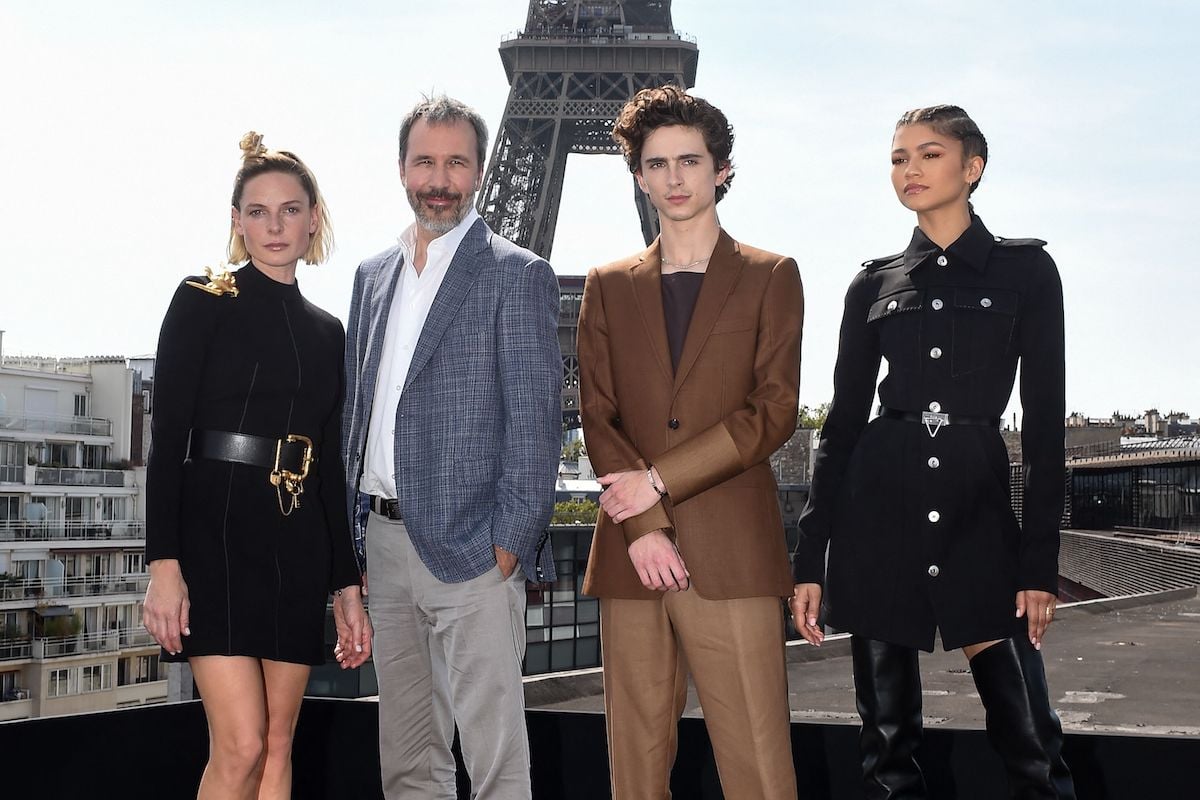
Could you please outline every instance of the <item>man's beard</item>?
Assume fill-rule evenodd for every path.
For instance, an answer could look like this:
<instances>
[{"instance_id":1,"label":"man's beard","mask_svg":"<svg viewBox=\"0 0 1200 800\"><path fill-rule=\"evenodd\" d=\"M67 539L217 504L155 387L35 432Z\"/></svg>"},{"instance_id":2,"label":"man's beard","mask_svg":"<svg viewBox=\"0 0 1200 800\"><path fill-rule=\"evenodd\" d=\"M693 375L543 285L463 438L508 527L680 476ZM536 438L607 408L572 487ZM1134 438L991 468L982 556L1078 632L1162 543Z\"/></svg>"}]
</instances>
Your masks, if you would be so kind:
<instances>
[{"instance_id":1,"label":"man's beard","mask_svg":"<svg viewBox=\"0 0 1200 800\"><path fill-rule=\"evenodd\" d=\"M418 224L427 230L439 236L448 233L460 224L469 212L474 200L474 192L467 195L435 190L435 191L419 193L411 191L407 192L408 200L415 213ZM452 201L454 204L439 212L434 212L424 204L426 199L443 199Z\"/></svg>"}]
</instances>

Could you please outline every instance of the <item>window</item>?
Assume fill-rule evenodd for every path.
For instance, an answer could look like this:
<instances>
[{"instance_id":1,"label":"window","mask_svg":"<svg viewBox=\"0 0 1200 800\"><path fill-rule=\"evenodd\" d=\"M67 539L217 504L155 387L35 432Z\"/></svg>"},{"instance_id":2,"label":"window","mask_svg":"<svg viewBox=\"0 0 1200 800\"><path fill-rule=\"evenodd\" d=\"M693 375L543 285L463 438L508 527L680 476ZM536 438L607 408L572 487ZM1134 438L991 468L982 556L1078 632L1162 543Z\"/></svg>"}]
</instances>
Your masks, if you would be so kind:
<instances>
[{"instance_id":1,"label":"window","mask_svg":"<svg viewBox=\"0 0 1200 800\"><path fill-rule=\"evenodd\" d=\"M89 415L88 410L88 394L76 394L74 397L74 416L79 417L86 417Z\"/></svg>"},{"instance_id":2,"label":"window","mask_svg":"<svg viewBox=\"0 0 1200 800\"><path fill-rule=\"evenodd\" d=\"M118 686L151 682L160 680L159 667L159 654L122 658L118 666ZM161 679L166 679L164 674Z\"/></svg>"},{"instance_id":3,"label":"window","mask_svg":"<svg viewBox=\"0 0 1200 800\"><path fill-rule=\"evenodd\" d=\"M79 691L84 693L104 690L112 688L110 664L84 665L81 670Z\"/></svg>"},{"instance_id":4,"label":"window","mask_svg":"<svg viewBox=\"0 0 1200 800\"><path fill-rule=\"evenodd\" d=\"M103 469L107 461L109 447L98 445L83 445L83 456L82 467L90 469Z\"/></svg>"},{"instance_id":5,"label":"window","mask_svg":"<svg viewBox=\"0 0 1200 800\"><path fill-rule=\"evenodd\" d=\"M19 617L20 612L14 611L0 611L0 640L6 639L23 638L25 633L24 628Z\"/></svg>"},{"instance_id":6,"label":"window","mask_svg":"<svg viewBox=\"0 0 1200 800\"><path fill-rule=\"evenodd\" d=\"M50 672L48 684L47 696L51 698L66 696L73 693L73 689L77 689L77 681L74 677L74 669L57 669Z\"/></svg>"},{"instance_id":7,"label":"window","mask_svg":"<svg viewBox=\"0 0 1200 800\"><path fill-rule=\"evenodd\" d=\"M48 466L54 466L58 467L69 468L77 466L76 458L77 448L76 443L56 443L50 442L47 447L47 458Z\"/></svg>"},{"instance_id":8,"label":"window","mask_svg":"<svg viewBox=\"0 0 1200 800\"><path fill-rule=\"evenodd\" d=\"M135 552L131 553L126 553L122 554L122 574L140 574L144 572L144 553L140 552Z\"/></svg>"},{"instance_id":9,"label":"window","mask_svg":"<svg viewBox=\"0 0 1200 800\"><path fill-rule=\"evenodd\" d=\"M19 676L19 672L15 671L0 672L0 702L17 699L17 680Z\"/></svg>"},{"instance_id":10,"label":"window","mask_svg":"<svg viewBox=\"0 0 1200 800\"><path fill-rule=\"evenodd\" d=\"M111 521L128 519L127 512L127 497L103 497L102 519Z\"/></svg>"},{"instance_id":11,"label":"window","mask_svg":"<svg viewBox=\"0 0 1200 800\"><path fill-rule=\"evenodd\" d=\"M0 495L0 521L16 521L20 519L21 500L20 496L14 495Z\"/></svg>"},{"instance_id":12,"label":"window","mask_svg":"<svg viewBox=\"0 0 1200 800\"><path fill-rule=\"evenodd\" d=\"M26 448L24 443L10 442L0 442L0 482L23 483L26 460Z\"/></svg>"}]
</instances>

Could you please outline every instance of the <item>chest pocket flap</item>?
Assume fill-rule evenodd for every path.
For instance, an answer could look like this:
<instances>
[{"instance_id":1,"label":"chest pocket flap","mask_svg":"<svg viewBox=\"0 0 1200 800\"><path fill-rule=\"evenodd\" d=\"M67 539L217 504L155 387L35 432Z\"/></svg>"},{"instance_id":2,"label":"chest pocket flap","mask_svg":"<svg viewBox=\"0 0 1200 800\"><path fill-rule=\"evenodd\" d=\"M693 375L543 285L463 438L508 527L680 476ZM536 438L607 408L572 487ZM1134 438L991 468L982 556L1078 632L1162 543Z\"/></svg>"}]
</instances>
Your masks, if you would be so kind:
<instances>
[{"instance_id":1,"label":"chest pocket flap","mask_svg":"<svg viewBox=\"0 0 1200 800\"><path fill-rule=\"evenodd\" d=\"M957 288L954 294L955 309L979 311L1016 316L1018 308L1019 296L1016 292L1002 289L976 288Z\"/></svg>"},{"instance_id":2,"label":"chest pocket flap","mask_svg":"<svg viewBox=\"0 0 1200 800\"><path fill-rule=\"evenodd\" d=\"M868 323L903 313L921 310L923 306L924 292L917 289L904 289L878 298L871 304L867 319Z\"/></svg>"}]
</instances>

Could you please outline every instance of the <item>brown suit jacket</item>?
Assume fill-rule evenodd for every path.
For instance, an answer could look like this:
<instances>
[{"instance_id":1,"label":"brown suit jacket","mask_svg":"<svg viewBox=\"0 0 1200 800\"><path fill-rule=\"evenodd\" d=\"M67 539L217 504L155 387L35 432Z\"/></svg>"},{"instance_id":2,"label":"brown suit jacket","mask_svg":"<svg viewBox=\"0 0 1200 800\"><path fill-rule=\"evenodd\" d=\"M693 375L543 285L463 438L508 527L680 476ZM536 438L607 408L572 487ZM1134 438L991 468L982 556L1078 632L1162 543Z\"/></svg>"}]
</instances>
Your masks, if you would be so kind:
<instances>
[{"instance_id":1,"label":"brown suit jacket","mask_svg":"<svg viewBox=\"0 0 1200 800\"><path fill-rule=\"evenodd\" d=\"M658 240L640 255L592 270L586 279L578 332L582 420L588 453L597 474L656 466L671 497L619 525L601 512L596 526L583 591L592 596L654 600L662 594L643 587L628 556L628 544L657 528L673 534L696 591L708 599L790 595L793 586L770 455L791 436L797 421L803 291L796 261L737 243L722 230L695 306L677 371L672 372L662 300L660 246Z\"/></svg>"}]
</instances>

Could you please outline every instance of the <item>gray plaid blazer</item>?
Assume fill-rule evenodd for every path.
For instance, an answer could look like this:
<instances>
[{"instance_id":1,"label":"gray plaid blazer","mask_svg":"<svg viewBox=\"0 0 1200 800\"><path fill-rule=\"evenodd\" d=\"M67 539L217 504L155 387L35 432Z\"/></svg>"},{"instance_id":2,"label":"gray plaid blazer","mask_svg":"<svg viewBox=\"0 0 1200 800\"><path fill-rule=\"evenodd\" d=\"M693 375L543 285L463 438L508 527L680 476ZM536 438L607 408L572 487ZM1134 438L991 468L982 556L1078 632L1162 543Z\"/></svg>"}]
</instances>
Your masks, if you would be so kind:
<instances>
[{"instance_id":1,"label":"gray plaid blazer","mask_svg":"<svg viewBox=\"0 0 1200 800\"><path fill-rule=\"evenodd\" d=\"M561 357L557 339L559 297L556 279L547 261L493 233L481 219L469 229L450 265L419 336L397 410L394 452L398 500L413 545L426 567L442 582L463 582L495 566L494 544L514 553L529 580L554 580L555 574L546 529L551 515L561 443ZM404 251L398 245L361 263L355 278L345 349L346 396L343 411L343 443L351 524L360 560L365 557L365 523L369 498L357 491L384 338Z\"/></svg>"}]
</instances>

